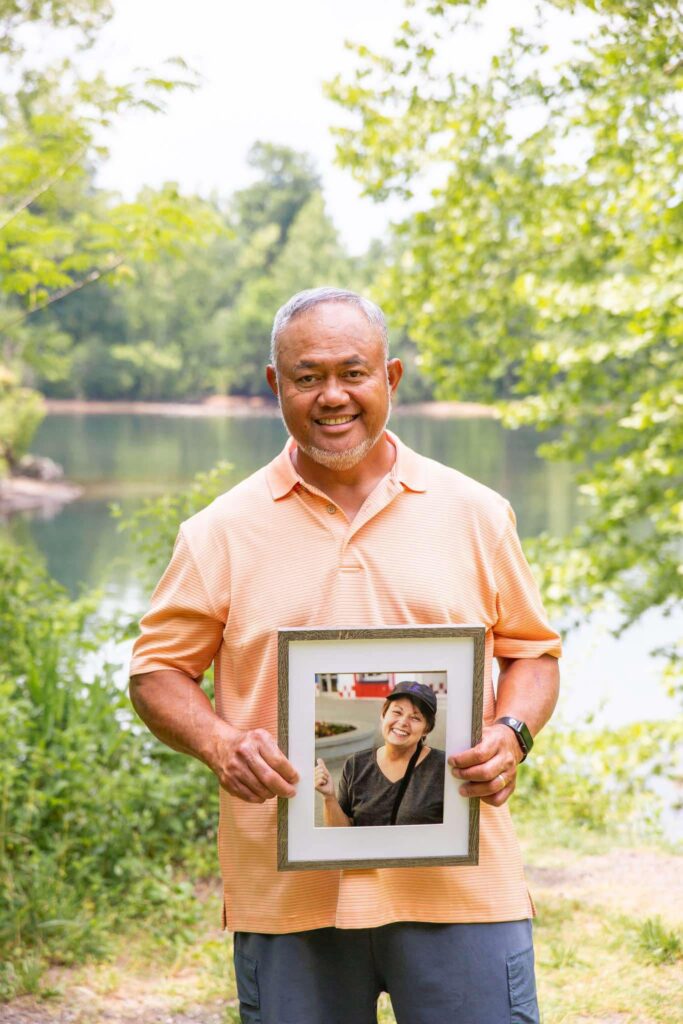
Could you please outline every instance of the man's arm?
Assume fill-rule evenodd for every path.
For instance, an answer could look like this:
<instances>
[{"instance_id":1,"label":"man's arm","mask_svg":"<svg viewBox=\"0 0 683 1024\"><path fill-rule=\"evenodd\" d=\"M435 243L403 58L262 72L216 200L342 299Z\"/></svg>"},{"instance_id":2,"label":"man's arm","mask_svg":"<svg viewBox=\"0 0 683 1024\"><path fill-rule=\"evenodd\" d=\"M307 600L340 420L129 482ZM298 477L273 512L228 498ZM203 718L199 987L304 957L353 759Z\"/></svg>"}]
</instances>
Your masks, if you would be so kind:
<instances>
[{"instance_id":1,"label":"man's arm","mask_svg":"<svg viewBox=\"0 0 683 1024\"><path fill-rule=\"evenodd\" d=\"M217 715L209 699L193 679L181 671L171 669L134 675L130 681L130 694L133 705L139 716L157 737L171 748L199 759L213 771L222 787L234 796L251 803L262 803L273 796L292 797L296 792L293 784L299 780L297 772L278 747L272 735L264 729L243 731L232 726Z\"/></svg>"},{"instance_id":2,"label":"man's arm","mask_svg":"<svg viewBox=\"0 0 683 1024\"><path fill-rule=\"evenodd\" d=\"M500 807L515 790L517 766L523 755L514 731L502 723L484 727L481 742L474 747L448 758L453 775L466 783L460 789L461 794L468 797L480 797L487 803ZM498 658L500 669L495 716L511 716L525 721L534 738L549 719L555 707L559 691L559 669L557 659L549 655L531 659Z\"/></svg>"}]
</instances>

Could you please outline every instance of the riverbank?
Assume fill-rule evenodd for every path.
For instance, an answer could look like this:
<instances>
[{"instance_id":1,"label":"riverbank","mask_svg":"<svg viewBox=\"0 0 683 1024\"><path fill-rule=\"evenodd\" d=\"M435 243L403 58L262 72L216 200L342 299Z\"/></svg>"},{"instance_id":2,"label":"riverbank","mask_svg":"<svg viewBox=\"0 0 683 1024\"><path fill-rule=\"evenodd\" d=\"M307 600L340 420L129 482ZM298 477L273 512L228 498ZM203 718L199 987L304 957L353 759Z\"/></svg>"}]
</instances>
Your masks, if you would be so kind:
<instances>
[{"instance_id":1,"label":"riverbank","mask_svg":"<svg viewBox=\"0 0 683 1024\"><path fill-rule=\"evenodd\" d=\"M7 519L11 515L38 511L45 518L50 518L57 513L67 504L78 499L83 493L83 488L65 481L46 481L23 476L12 476L0 480L0 519Z\"/></svg>"},{"instance_id":2,"label":"riverbank","mask_svg":"<svg viewBox=\"0 0 683 1024\"><path fill-rule=\"evenodd\" d=\"M216 395L197 403L130 401L102 401L71 399L44 399L48 414L79 415L140 415L199 418L204 417L279 417L279 409L276 402L259 396L224 396ZM391 412L394 417L417 415L437 419L499 418L499 413L494 407L471 402L426 402L410 404L396 404Z\"/></svg>"}]
</instances>

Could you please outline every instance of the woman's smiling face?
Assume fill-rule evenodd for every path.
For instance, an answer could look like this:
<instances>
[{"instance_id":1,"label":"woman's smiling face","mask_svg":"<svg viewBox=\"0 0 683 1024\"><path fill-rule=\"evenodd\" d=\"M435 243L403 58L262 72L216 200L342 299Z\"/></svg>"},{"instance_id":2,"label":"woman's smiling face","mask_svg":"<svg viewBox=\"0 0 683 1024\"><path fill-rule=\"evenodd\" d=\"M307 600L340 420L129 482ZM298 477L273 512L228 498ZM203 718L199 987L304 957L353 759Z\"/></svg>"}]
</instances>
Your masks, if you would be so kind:
<instances>
[{"instance_id":1,"label":"woman's smiling face","mask_svg":"<svg viewBox=\"0 0 683 1024\"><path fill-rule=\"evenodd\" d=\"M391 701L381 720L382 735L385 743L404 749L414 748L422 737L427 733L428 727L427 719L420 709L408 697L400 697Z\"/></svg>"}]
</instances>

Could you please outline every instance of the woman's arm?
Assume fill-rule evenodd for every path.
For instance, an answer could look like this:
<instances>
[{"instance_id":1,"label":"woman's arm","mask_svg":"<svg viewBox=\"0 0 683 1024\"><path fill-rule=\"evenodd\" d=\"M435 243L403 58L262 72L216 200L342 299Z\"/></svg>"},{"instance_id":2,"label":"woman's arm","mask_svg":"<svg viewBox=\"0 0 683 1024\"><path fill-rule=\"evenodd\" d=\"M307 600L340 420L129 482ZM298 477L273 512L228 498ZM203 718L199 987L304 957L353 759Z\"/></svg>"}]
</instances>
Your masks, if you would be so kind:
<instances>
[{"instance_id":1,"label":"woman's arm","mask_svg":"<svg viewBox=\"0 0 683 1024\"><path fill-rule=\"evenodd\" d=\"M336 797L333 779L322 758L318 758L316 765L314 777L314 786L324 799L323 811L324 826L347 827L352 826L352 821L343 811Z\"/></svg>"},{"instance_id":2,"label":"woman's arm","mask_svg":"<svg viewBox=\"0 0 683 1024\"><path fill-rule=\"evenodd\" d=\"M327 826L344 827L348 827L352 825L351 819L346 816L334 795L333 796L324 798L323 815L324 824Z\"/></svg>"}]
</instances>

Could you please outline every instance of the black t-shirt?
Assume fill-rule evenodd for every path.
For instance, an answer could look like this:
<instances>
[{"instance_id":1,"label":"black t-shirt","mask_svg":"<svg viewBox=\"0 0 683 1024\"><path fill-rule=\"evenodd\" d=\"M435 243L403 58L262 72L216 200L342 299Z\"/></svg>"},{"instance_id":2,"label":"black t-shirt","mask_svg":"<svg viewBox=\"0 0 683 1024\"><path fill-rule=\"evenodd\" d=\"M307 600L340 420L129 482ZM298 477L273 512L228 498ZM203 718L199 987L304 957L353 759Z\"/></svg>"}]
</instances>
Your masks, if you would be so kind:
<instances>
[{"instance_id":1,"label":"black t-shirt","mask_svg":"<svg viewBox=\"0 0 683 1024\"><path fill-rule=\"evenodd\" d=\"M377 764L375 748L349 756L344 765L339 785L338 801L343 811L356 826L389 825L396 794L402 780L391 782L383 773ZM403 797L396 820L396 825L419 824L440 824L443 820L443 800L445 773L445 751L432 748L428 754L415 768Z\"/></svg>"}]
</instances>

